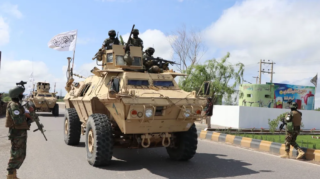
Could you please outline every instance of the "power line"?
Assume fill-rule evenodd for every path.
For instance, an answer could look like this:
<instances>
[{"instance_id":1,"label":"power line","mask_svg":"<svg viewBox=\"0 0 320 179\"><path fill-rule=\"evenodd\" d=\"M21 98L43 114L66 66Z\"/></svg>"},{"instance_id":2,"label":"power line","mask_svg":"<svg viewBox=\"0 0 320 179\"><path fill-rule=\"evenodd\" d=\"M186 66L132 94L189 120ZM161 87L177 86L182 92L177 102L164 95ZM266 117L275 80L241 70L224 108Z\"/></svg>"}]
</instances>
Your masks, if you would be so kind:
<instances>
[{"instance_id":1,"label":"power line","mask_svg":"<svg viewBox=\"0 0 320 179\"><path fill-rule=\"evenodd\" d=\"M261 73L266 73L271 74L271 78L270 82L272 83L273 79L273 74L276 72L273 72L273 65L276 63L272 62L265 62L265 60L260 60L259 65L260 63L260 70L258 71L259 73L259 84L261 84ZM268 71L266 71L263 69L261 71L262 65L263 64L267 64L271 65L271 70L269 68ZM269 59L268 61L270 61ZM270 73L269 71L270 70Z\"/></svg>"}]
</instances>

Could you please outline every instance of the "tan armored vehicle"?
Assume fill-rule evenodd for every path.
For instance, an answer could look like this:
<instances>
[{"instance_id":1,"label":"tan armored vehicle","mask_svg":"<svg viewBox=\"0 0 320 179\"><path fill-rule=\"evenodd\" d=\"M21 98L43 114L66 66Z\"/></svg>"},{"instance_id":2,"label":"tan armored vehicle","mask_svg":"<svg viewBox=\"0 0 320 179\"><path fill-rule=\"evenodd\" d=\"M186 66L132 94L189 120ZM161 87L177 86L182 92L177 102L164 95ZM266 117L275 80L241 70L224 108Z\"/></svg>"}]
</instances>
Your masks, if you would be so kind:
<instances>
[{"instance_id":1,"label":"tan armored vehicle","mask_svg":"<svg viewBox=\"0 0 320 179\"><path fill-rule=\"evenodd\" d=\"M34 105L36 111L41 112L52 112L52 115L55 116L59 116L59 107L57 103L56 104L57 100L56 93L51 93L49 92L50 88L50 83L42 82L38 82L36 85L36 90L33 91L28 101L31 101Z\"/></svg>"},{"instance_id":2,"label":"tan armored vehicle","mask_svg":"<svg viewBox=\"0 0 320 179\"><path fill-rule=\"evenodd\" d=\"M93 75L86 78L82 81L74 83L71 74L66 86L67 94L64 99L66 106L64 132L64 139L66 144L71 145L78 145L80 140L80 134L85 135L85 143L88 163L94 166L100 166L107 165L111 160L113 153L114 147L129 148L139 148L166 147L167 151L171 159L178 160L188 160L195 155L197 147L197 132L195 126L194 121L201 116L201 112L206 102L205 98L198 97L195 92L186 92L180 89L174 79L176 77L185 75L169 71L163 71L163 73L152 73L142 72L143 67L142 52L141 48L131 46L129 57L126 54L124 46L120 45L113 45L112 49L103 51L101 56L97 58L97 64L103 67L101 70L95 67L92 71ZM131 65L127 65L128 57L132 60Z\"/></svg>"}]
</instances>

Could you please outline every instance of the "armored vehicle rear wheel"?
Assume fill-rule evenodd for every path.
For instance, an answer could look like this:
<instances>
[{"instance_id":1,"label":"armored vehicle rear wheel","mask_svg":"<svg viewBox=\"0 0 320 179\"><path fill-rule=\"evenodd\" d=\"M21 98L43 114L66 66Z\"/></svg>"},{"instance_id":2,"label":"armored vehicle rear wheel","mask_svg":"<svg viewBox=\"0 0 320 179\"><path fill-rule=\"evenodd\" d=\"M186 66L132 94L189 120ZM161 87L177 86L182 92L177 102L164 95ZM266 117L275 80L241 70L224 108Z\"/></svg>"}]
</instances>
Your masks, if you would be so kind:
<instances>
[{"instance_id":1,"label":"armored vehicle rear wheel","mask_svg":"<svg viewBox=\"0 0 320 179\"><path fill-rule=\"evenodd\" d=\"M78 145L80 140L81 130L81 123L79 119L78 115L75 109L73 108L69 108L65 111L64 130L64 140L67 145Z\"/></svg>"},{"instance_id":2,"label":"armored vehicle rear wheel","mask_svg":"<svg viewBox=\"0 0 320 179\"><path fill-rule=\"evenodd\" d=\"M196 152L198 142L197 139L197 131L194 123L187 132L181 132L174 134L176 135L175 146L173 147L167 147L167 152L169 155L171 159L176 160L182 161L191 159L195 154Z\"/></svg>"},{"instance_id":3,"label":"armored vehicle rear wheel","mask_svg":"<svg viewBox=\"0 0 320 179\"><path fill-rule=\"evenodd\" d=\"M102 166L107 165L110 163L113 153L113 148L114 142L113 144L112 128L111 123L107 116L103 114L92 114L89 118L87 122L86 129L86 143L87 159L90 165L97 166Z\"/></svg>"},{"instance_id":4,"label":"armored vehicle rear wheel","mask_svg":"<svg viewBox=\"0 0 320 179\"><path fill-rule=\"evenodd\" d=\"M52 115L55 116L59 116L59 108L58 104L55 104L55 105L52 111Z\"/></svg>"}]
</instances>

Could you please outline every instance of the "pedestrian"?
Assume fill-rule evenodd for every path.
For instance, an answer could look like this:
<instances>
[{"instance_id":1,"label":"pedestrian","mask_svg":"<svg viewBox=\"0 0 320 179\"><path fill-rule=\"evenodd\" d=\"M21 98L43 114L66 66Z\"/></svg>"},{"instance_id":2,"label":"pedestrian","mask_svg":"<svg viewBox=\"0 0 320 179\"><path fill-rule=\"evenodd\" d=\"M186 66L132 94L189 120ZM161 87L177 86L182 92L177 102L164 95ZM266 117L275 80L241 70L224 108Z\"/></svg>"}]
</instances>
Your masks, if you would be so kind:
<instances>
[{"instance_id":1,"label":"pedestrian","mask_svg":"<svg viewBox=\"0 0 320 179\"><path fill-rule=\"evenodd\" d=\"M213 108L212 98L210 97L207 98L207 103L205 108L206 122L208 130L210 127L211 129L211 119Z\"/></svg>"},{"instance_id":2,"label":"pedestrian","mask_svg":"<svg viewBox=\"0 0 320 179\"><path fill-rule=\"evenodd\" d=\"M26 156L27 132L29 130L32 120L31 115L27 112L31 112L35 109L29 107L29 111L25 110L23 106L22 106L20 102L23 98L23 93L25 90L25 88L21 86L17 86L9 91L9 95L12 101L9 102L7 106L6 118L6 122L5 126L9 129L9 133L8 137L11 142L11 146L10 157L7 170L8 172L7 179L17 179L17 171L21 166Z\"/></svg>"},{"instance_id":3,"label":"pedestrian","mask_svg":"<svg viewBox=\"0 0 320 179\"><path fill-rule=\"evenodd\" d=\"M298 151L298 155L296 159L301 159L303 158L305 154L304 152L296 142L297 136L299 135L300 131L301 122L302 118L302 113L299 111L297 109L298 106L296 102L287 102L290 104L291 112L288 113L283 120L283 121L286 125L286 129L285 148L285 154L280 157L283 158L289 158L290 145L291 145Z\"/></svg>"}]
</instances>

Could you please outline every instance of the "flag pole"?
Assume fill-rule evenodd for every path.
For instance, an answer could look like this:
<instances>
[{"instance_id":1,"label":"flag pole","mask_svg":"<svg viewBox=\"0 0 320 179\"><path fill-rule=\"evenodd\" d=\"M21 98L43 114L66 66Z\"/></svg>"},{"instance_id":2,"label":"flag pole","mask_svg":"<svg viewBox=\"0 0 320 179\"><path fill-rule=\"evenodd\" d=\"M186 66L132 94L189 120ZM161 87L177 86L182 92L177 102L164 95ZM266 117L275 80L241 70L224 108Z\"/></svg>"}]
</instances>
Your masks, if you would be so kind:
<instances>
[{"instance_id":1,"label":"flag pole","mask_svg":"<svg viewBox=\"0 0 320 179\"><path fill-rule=\"evenodd\" d=\"M78 36L78 30L76 33L76 38L75 47L73 53L73 59L71 71L71 76L73 76L74 60L75 56L76 45Z\"/></svg>"},{"instance_id":2,"label":"flag pole","mask_svg":"<svg viewBox=\"0 0 320 179\"><path fill-rule=\"evenodd\" d=\"M313 105L313 110L315 110L315 101L316 95L317 83L318 75L317 77L318 74L317 72L316 78L317 76L315 88L314 98Z\"/></svg>"}]
</instances>

